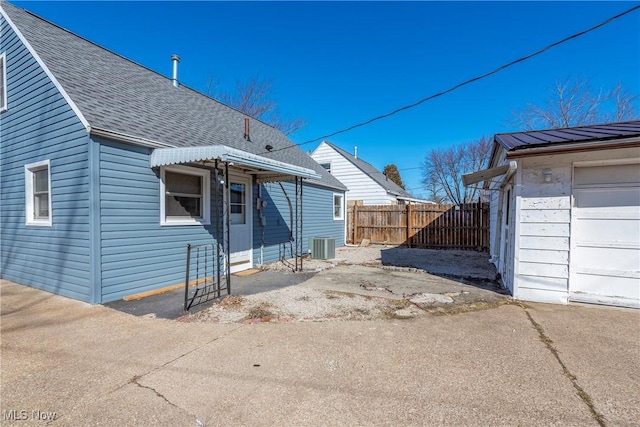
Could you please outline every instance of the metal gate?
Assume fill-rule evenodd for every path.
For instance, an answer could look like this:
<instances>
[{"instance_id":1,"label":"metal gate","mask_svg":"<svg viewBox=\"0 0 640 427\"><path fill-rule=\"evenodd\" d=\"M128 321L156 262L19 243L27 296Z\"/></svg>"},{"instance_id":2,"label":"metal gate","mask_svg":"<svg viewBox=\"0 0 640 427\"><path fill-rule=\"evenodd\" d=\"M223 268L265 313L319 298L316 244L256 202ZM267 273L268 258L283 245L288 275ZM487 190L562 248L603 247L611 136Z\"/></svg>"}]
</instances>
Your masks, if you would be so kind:
<instances>
[{"instance_id":1,"label":"metal gate","mask_svg":"<svg viewBox=\"0 0 640 427\"><path fill-rule=\"evenodd\" d=\"M214 244L193 245L188 244L187 252L184 304L184 310L187 311L193 306L221 297L225 293L230 295L230 285L228 279L228 275L223 273L220 268L216 268L216 261L220 256L218 245Z\"/></svg>"}]
</instances>

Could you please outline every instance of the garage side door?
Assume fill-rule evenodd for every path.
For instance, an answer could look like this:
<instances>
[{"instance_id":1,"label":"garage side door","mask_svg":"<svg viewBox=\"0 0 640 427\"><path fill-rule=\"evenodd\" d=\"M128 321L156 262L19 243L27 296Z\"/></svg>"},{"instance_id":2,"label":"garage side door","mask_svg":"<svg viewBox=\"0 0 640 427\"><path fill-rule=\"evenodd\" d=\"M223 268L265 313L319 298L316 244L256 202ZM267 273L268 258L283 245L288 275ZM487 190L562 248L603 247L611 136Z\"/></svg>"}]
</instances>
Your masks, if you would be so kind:
<instances>
[{"instance_id":1,"label":"garage side door","mask_svg":"<svg viewBox=\"0 0 640 427\"><path fill-rule=\"evenodd\" d=\"M607 304L630 307L640 307L640 164L575 167L574 173L572 221L571 236L571 274L569 288L571 300Z\"/></svg>"}]
</instances>

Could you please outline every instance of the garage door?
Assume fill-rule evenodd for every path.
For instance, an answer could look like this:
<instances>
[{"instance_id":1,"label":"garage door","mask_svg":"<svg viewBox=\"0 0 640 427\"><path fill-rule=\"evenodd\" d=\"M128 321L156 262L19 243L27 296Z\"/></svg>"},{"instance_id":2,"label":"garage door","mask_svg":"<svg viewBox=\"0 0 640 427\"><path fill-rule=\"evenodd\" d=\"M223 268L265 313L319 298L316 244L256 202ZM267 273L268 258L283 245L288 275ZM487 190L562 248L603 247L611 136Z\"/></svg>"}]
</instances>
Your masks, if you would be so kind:
<instances>
[{"instance_id":1,"label":"garage door","mask_svg":"<svg viewBox=\"0 0 640 427\"><path fill-rule=\"evenodd\" d=\"M579 167L574 168L574 205L572 210L570 283L569 288L571 300L640 308L640 164Z\"/></svg>"}]
</instances>

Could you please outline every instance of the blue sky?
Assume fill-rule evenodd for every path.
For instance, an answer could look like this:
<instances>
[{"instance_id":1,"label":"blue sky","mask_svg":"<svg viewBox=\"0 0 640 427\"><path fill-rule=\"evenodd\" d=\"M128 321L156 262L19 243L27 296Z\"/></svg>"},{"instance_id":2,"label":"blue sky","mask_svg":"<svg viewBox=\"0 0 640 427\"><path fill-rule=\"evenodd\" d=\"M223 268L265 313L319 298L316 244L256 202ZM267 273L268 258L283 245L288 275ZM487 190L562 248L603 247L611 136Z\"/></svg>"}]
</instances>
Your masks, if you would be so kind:
<instances>
[{"instance_id":1,"label":"blue sky","mask_svg":"<svg viewBox=\"0 0 640 427\"><path fill-rule=\"evenodd\" d=\"M96 43L163 74L171 75L170 54L177 53L181 58L179 77L182 84L204 91L211 76L221 79L223 88L257 75L274 81L274 96L285 116L304 118L308 125L290 137L297 143L317 138L422 99L598 23L637 4L633 2L195 2L48 2L14 1L18 5ZM516 130L509 123L512 113L530 102L542 102L548 95L548 88L557 80L580 75L590 78L593 87L609 89L620 81L632 94L640 93L640 10L602 28L492 76L387 119L329 139L350 152L357 145L359 156L381 170L386 164L396 163L408 188L415 196L422 196L420 162L431 149L471 141L485 135ZM311 151L318 143L303 146Z\"/></svg>"}]
</instances>

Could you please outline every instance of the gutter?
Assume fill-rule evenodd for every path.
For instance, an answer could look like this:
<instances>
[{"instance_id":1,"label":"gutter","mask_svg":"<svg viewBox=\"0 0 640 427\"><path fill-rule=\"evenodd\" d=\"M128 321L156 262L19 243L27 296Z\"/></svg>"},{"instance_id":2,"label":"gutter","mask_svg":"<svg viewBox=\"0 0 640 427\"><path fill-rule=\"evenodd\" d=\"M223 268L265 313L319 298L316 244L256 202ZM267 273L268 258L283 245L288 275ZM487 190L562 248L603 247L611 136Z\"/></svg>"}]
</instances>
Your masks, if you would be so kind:
<instances>
[{"instance_id":1,"label":"gutter","mask_svg":"<svg viewBox=\"0 0 640 427\"><path fill-rule=\"evenodd\" d=\"M94 127L90 128L90 134L94 136L100 137L114 141L128 143L141 146L155 148L171 148L175 146L168 144L150 140L143 138L108 130Z\"/></svg>"},{"instance_id":2,"label":"gutter","mask_svg":"<svg viewBox=\"0 0 640 427\"><path fill-rule=\"evenodd\" d=\"M435 205L436 203L430 200L418 199L410 197L397 196L397 199L415 203L424 204L431 204Z\"/></svg>"}]
</instances>

